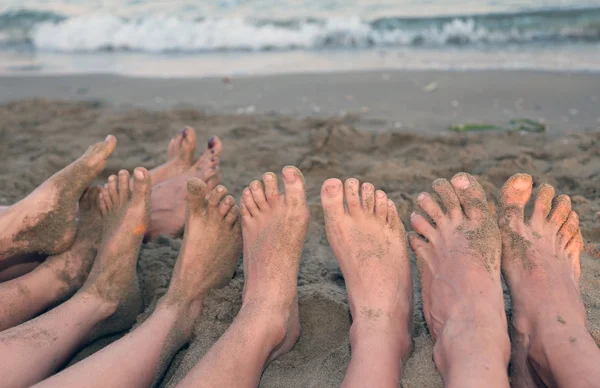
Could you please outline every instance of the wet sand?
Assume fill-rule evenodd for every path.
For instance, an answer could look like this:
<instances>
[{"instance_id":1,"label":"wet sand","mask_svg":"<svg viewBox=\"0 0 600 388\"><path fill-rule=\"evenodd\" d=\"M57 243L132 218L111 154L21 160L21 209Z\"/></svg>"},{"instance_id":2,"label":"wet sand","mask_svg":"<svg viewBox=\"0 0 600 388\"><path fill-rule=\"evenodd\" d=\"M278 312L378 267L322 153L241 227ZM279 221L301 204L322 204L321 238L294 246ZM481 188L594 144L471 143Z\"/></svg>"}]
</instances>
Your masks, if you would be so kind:
<instances>
[{"instance_id":1,"label":"wet sand","mask_svg":"<svg viewBox=\"0 0 600 388\"><path fill-rule=\"evenodd\" d=\"M311 221L299 274L301 338L292 351L270 365L262 376L261 387L338 387L350 358L348 338L350 319L342 274L327 243L319 194L321 184L326 178L354 176L386 191L399 207L402 220L410 231L409 217L420 191L431 191L431 182L438 177L449 178L458 171L469 171L480 180L492 204L506 179L518 171L532 174L536 187L545 182L554 185L558 193L571 194L574 209L579 212L586 248L582 258L582 292L595 341L600 342L600 221L596 214L600 209L600 130L594 121L600 112L591 100L594 86L598 92L598 75L581 75L572 82L566 74L558 74L555 92L560 91L560 96L543 94L553 85L540 85L531 89L516 81L525 81L526 76L517 74L513 84L518 91L531 93L523 104L539 104L544 112L555 109L566 112L569 120L552 122L550 134L493 132L458 134L443 129L466 116L450 117L448 107L432 110L444 87L430 93L420 91L413 101L407 96L394 98L411 102L386 116L382 105L359 116L353 114L340 117L331 109L317 112L321 117L305 117L309 112L297 111L285 113L277 103L257 107L255 113L235 114L235 104L241 97L231 97L229 107L218 92L212 100L209 93L227 86L219 80L198 80L198 84L214 82L213 89L198 90L195 107L181 107L187 98L183 93L178 104L152 105L141 100L123 101L136 93L142 95L145 90L126 91L128 85L147 85L141 80L127 80L110 93L111 78L104 78L106 84L81 77L77 82L98 83L83 96L70 96L47 85L59 82L60 77L41 80L36 95L57 98L114 98L113 104L48 100L28 100L0 106L0 205L10 204L25 195L45 179L81 154L87 146L111 133L118 137L119 144L101 179L123 168L130 170L139 165L150 168L165 161L168 138L188 124L196 128L200 140L214 134L220 136L224 144L222 163L223 182L237 199L245 185L270 170L277 172L286 164L298 165L306 175ZM243 275L240 264L230 285L212 293L196 326L194 340L175 357L161 385L172 388L229 326L240 306ZM155 242L143 245L138 268L146 310L138 319L139 323L150 313L159 297L164 294L181 243L180 239L160 238ZM415 267L414 351L405 366L403 387L439 387L442 383L432 361L432 344L423 317ZM510 85L469 94L474 106L490 105L480 113L494 115L500 120L504 113L493 110L493 99L513 99L506 93ZM0 100L35 96L34 80L24 80L20 90L12 79L0 79ZM393 115L407 111L425 100L417 111L407 114L405 122L414 122L415 128L396 127ZM167 86L153 90L157 94L169 95L182 81L155 81ZM113 338L102 340L83 350L76 358L81 358L109 342ZM452 81L450 75L438 75L439 86L446 82L456 91L463 86ZM210 100L223 105L206 112L197 108ZM292 87L279 104L299 97ZM327 98L316 85L313 94L325 102ZM239 84L234 79L233 90L221 92L235 94ZM510 301L505 288L507 311L510 317ZM371 101L371 107L385 98L380 96ZM258 79L249 79L243 82L258 83ZM577 114L569 114L568 109L577 109ZM422 127L416 125L427 115Z\"/></svg>"}]
</instances>

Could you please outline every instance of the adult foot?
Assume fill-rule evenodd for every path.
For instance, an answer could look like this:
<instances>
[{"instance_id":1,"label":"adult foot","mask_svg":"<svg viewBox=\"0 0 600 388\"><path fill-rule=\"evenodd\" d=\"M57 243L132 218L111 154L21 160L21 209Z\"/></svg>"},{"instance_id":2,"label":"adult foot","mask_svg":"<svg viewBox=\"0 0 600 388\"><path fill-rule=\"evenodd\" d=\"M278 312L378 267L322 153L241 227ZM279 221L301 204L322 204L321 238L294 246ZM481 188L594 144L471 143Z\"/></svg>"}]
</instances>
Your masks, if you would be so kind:
<instances>
[{"instance_id":1,"label":"adult foot","mask_svg":"<svg viewBox=\"0 0 600 388\"><path fill-rule=\"evenodd\" d=\"M181 332L187 340L191 334L193 324L201 312L204 298L208 290L224 285L232 279L236 265L241 253L242 245L239 217L239 210L233 198L227 194L226 188L219 185L208 194L206 183L194 177L187 183L187 205L188 209L183 244L176 262L168 292L165 296L162 303L167 306L174 306L185 315L180 320Z\"/></svg>"},{"instance_id":2,"label":"adult foot","mask_svg":"<svg viewBox=\"0 0 600 388\"><path fill-rule=\"evenodd\" d=\"M100 210L106 219L102 233L102 240L99 251L87 280L79 292L87 298L101 302L110 313L91 335L91 339L127 329L133 324L142 307L142 302L136 270L139 251L143 238L148 226L150 210L151 177L145 168L136 168L134 172L133 188L130 192L129 183L130 176L127 171L120 171L118 177L112 176L109 180L109 186L101 191Z\"/></svg>"},{"instance_id":3,"label":"adult foot","mask_svg":"<svg viewBox=\"0 0 600 388\"><path fill-rule=\"evenodd\" d=\"M434 360L447 385L472 386L481 386L484 381L492 381L499 386L509 386L506 372L510 349L500 275L501 239L497 223L490 213L485 194L479 183L470 174L460 173L452 178L451 183L444 179L438 179L433 184L433 189L440 197L446 211L428 193L422 193L418 196L417 203L420 209L429 219L416 212L411 215L411 223L415 231L410 234L409 241L416 254L421 281L424 314L430 332L436 343L434 349Z\"/></svg>"},{"instance_id":4,"label":"adult foot","mask_svg":"<svg viewBox=\"0 0 600 388\"><path fill-rule=\"evenodd\" d=\"M181 174L188 170L194 163L194 155L196 147L196 135L194 129L190 127L186 127L178 134L170 140L168 147L168 158L167 162L149 171L152 180L152 184L156 185Z\"/></svg>"},{"instance_id":5,"label":"adult foot","mask_svg":"<svg viewBox=\"0 0 600 388\"><path fill-rule=\"evenodd\" d=\"M291 350L300 333L297 292L297 279L302 250L308 227L309 213L306 201L304 177L296 167L289 166L282 169L284 192L280 194L276 175L270 172L263 174L263 182L253 181L243 192L241 201L242 229L244 252L244 272L245 280L240 316L249 316L265 320L261 324L273 328L269 331L272 335L270 344L272 351L266 363Z\"/></svg>"},{"instance_id":6,"label":"adult foot","mask_svg":"<svg viewBox=\"0 0 600 388\"><path fill-rule=\"evenodd\" d=\"M104 142L98 143L88 148L83 156L51 177L25 198L14 205L4 212L0 221L0 233L3 237L0 241L0 260L21 254L36 252L51 254L56 254L66 251L73 243L76 233L76 206L84 191L98 174L104 169L107 159L112 153L116 146L116 138L110 134Z\"/></svg>"},{"instance_id":7,"label":"adult foot","mask_svg":"<svg viewBox=\"0 0 600 388\"><path fill-rule=\"evenodd\" d=\"M55 300L61 301L69 297L84 284L91 269L101 240L104 218L101 212L101 205L99 201L101 190L98 186L87 190L79 202L79 214L78 225L75 240L70 249L61 254L48 257L41 267L46 267L52 270L55 275L57 295Z\"/></svg>"},{"instance_id":8,"label":"adult foot","mask_svg":"<svg viewBox=\"0 0 600 388\"><path fill-rule=\"evenodd\" d=\"M384 365L374 365L368 369L373 371L369 377L370 383L376 386L399 385L401 362L409 355L411 348L411 329L413 288L404 227L399 218L396 207L383 191L375 191L372 184L364 182L359 196L359 181L351 177L343 184L339 179L330 179L324 182L321 193L327 237L344 275L353 322L350 333L353 358L361 358L361 349L365 348L365 356L356 363L364 366L374 356L366 350L377 348L380 364L393 365L391 369L379 369ZM349 369L345 384L366 374L366 368L360 372ZM348 206L344 208L344 196Z\"/></svg>"},{"instance_id":9,"label":"adult foot","mask_svg":"<svg viewBox=\"0 0 600 388\"><path fill-rule=\"evenodd\" d=\"M553 202L555 192L552 186L545 184L540 187L530 219L525 217L524 209L532 194L532 177L526 174L516 174L507 181L502 190L501 201L502 206L499 222L502 238L502 269L511 293L513 315L512 320L513 342L513 383L520 387L536 386L541 381L548 386L595 386L600 380L600 353L586 329L586 311L579 294L580 263L579 259L583 244L577 214L571 210L570 198L565 195L558 196ZM590 374L589 366L598 372Z\"/></svg>"},{"instance_id":10,"label":"adult foot","mask_svg":"<svg viewBox=\"0 0 600 388\"><path fill-rule=\"evenodd\" d=\"M186 206L187 184L188 180L192 178L197 178L203 181L207 184L207 190L210 191L216 187L220 181L219 173L220 169L219 163L222 150L222 142L216 137L210 137L206 151L203 154L192 166L182 173L157 185L154 185L151 196L152 212L147 238L153 239L162 234L173 236L181 234L185 225L186 215Z\"/></svg>"}]
</instances>

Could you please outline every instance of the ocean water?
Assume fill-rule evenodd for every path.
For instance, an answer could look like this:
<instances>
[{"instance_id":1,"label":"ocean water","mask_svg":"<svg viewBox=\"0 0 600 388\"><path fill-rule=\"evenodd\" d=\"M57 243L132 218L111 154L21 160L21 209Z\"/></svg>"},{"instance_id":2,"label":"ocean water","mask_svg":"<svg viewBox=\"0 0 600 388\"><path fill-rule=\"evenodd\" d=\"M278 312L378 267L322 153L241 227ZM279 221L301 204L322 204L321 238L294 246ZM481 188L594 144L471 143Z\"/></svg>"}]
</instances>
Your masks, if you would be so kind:
<instances>
[{"instance_id":1,"label":"ocean water","mask_svg":"<svg viewBox=\"0 0 600 388\"><path fill-rule=\"evenodd\" d=\"M73 73L102 72L154 76L202 76L390 68L411 69L547 69L585 71L600 71L600 0L291 0L285 1L263 0L0 0L0 73Z\"/></svg>"}]
</instances>

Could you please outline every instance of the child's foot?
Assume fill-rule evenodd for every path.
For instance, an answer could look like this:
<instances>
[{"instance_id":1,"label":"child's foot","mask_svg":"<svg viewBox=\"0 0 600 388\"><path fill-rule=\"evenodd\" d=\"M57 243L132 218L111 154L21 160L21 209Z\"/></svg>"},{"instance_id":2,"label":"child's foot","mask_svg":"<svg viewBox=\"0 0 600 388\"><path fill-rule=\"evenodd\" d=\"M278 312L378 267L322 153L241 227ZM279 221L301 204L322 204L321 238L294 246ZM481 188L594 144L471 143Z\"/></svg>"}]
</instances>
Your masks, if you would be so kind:
<instances>
[{"instance_id":1,"label":"child's foot","mask_svg":"<svg viewBox=\"0 0 600 388\"><path fill-rule=\"evenodd\" d=\"M445 211L430 194L422 193L417 198L418 206L429 219L416 212L411 215L411 223L416 233L411 233L409 239L416 256L421 279L423 308L429 330L436 343L434 349L434 360L447 385L461 381L464 386L474 386L491 377L499 385L508 384L506 369L509 359L509 342L500 273L501 239L497 223L490 212L485 193L479 183L469 174L459 173L449 182L442 178L433 182L433 190L439 195Z\"/></svg>"},{"instance_id":2,"label":"child's foot","mask_svg":"<svg viewBox=\"0 0 600 388\"><path fill-rule=\"evenodd\" d=\"M116 138L110 134L104 142L98 143L88 148L83 156L51 177L25 198L9 208L2 216L0 220L0 234L4 236L0 242L0 260L20 254L36 252L51 254L56 254L66 251L73 243L76 232L76 207L84 191L98 174L104 169L107 159L112 153L116 146Z\"/></svg>"},{"instance_id":3,"label":"child's foot","mask_svg":"<svg viewBox=\"0 0 600 388\"><path fill-rule=\"evenodd\" d=\"M219 163L222 150L222 143L217 137L210 137L207 149L199 159L192 166L182 173L153 187L151 198L152 208L150 226L146 237L152 239L162 234L173 236L181 234L185 225L186 215L186 206L187 184L188 180L192 178L197 178L203 181L207 184L207 190L210 191L216 187L220 181L219 173L220 169Z\"/></svg>"},{"instance_id":4,"label":"child's foot","mask_svg":"<svg viewBox=\"0 0 600 388\"><path fill-rule=\"evenodd\" d=\"M181 174L188 170L194 163L194 155L196 147L196 135L194 129L187 126L184 130L170 140L168 147L168 161L165 163L149 171L152 180L152 184L156 185Z\"/></svg>"},{"instance_id":5,"label":"child's foot","mask_svg":"<svg viewBox=\"0 0 600 388\"><path fill-rule=\"evenodd\" d=\"M185 338L191 336L191 330L202 309L203 300L208 290L225 285L232 278L237 262L240 257L242 245L238 208L233 197L227 195L226 187L218 186L208 193L206 183L194 177L187 183L187 213L186 226L183 242L173 273L169 289L163 300L165 305L174 305L186 313L180 321Z\"/></svg>"},{"instance_id":6,"label":"child's foot","mask_svg":"<svg viewBox=\"0 0 600 388\"><path fill-rule=\"evenodd\" d=\"M127 329L133 324L142 307L142 302L136 270L139 251L143 238L148 226L150 211L150 203L151 181L148 171L143 168L136 168L134 172L133 191L129 190L129 181L130 177L128 171L120 171L118 177L109 177L109 184L101 193L101 211L105 219L100 248L88 278L80 292L90 297L100 299L104 304L112 309L113 313L110 318L102 322L92 336L93 338Z\"/></svg>"},{"instance_id":7,"label":"child's foot","mask_svg":"<svg viewBox=\"0 0 600 388\"><path fill-rule=\"evenodd\" d=\"M288 166L283 169L283 180L284 192L280 194L276 175L270 172L263 175L263 182L254 181L243 192L241 201L242 229L244 252L244 269L245 281L242 300L242 310L250 316L264 318L267 324L273 325L272 334L272 351L267 363L290 350L296 342L300 332L297 292L297 280L300 260L308 227L309 213L306 201L304 178L301 172L295 167Z\"/></svg>"},{"instance_id":8,"label":"child's foot","mask_svg":"<svg viewBox=\"0 0 600 388\"><path fill-rule=\"evenodd\" d=\"M364 183L359 196L359 181L351 177L343 184L339 179L330 179L324 182L321 193L327 237L344 275L353 321L351 332L351 341L361 341L363 336L373 336L379 333L386 337L385 343L393 346L394 358L399 362L408 356L411 350L412 282L405 230L398 216L396 207L383 191L375 191L372 184ZM346 198L347 208L343 206Z\"/></svg>"},{"instance_id":9,"label":"child's foot","mask_svg":"<svg viewBox=\"0 0 600 388\"><path fill-rule=\"evenodd\" d=\"M550 386L557 384L547 355L551 353L560 355L562 351L583 342L587 336L586 311L579 293L580 265L579 259L583 244L577 213L571 210L570 198L564 194L554 199L555 192L552 186L545 184L540 187L531 217L525 218L524 209L532 195L532 177L526 174L516 174L507 181L502 190L500 224L503 245L502 260L502 269L511 294L513 310L512 328L513 334L513 382L520 387L534 387L541 381ZM586 386L583 364L580 371L581 386Z\"/></svg>"}]
</instances>

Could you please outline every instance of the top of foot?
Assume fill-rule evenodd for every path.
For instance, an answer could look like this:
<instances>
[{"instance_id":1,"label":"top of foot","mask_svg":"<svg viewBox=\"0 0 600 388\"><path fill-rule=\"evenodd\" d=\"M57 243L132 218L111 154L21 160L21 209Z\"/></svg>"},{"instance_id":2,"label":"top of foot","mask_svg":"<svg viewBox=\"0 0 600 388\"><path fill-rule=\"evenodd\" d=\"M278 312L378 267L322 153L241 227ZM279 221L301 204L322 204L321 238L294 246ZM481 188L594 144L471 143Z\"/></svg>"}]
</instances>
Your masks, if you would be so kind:
<instances>
[{"instance_id":1,"label":"top of foot","mask_svg":"<svg viewBox=\"0 0 600 388\"><path fill-rule=\"evenodd\" d=\"M324 182L321 193L321 199L324 211L326 232L329 242L343 272L354 322L375 321L390 318L398 325L408 331L412 314L412 281L404 228L398 216L396 207L383 191L374 189L372 184L364 182L359 194L359 181L351 177L343 183L337 179L330 179ZM344 207L344 197L347 203Z\"/></svg>"},{"instance_id":2,"label":"top of foot","mask_svg":"<svg viewBox=\"0 0 600 388\"><path fill-rule=\"evenodd\" d=\"M243 192L241 202L242 231L244 250L244 272L245 280L242 309L259 309L264 316L273 318L269 321L277 326L272 331L282 337L274 339L276 346L271 355L269 361L290 350L299 336L300 328L298 315L297 284L298 270L308 226L309 216L303 174L295 167L289 166L282 169L284 193L279 192L277 176L270 172L264 174L262 182L254 181Z\"/></svg>"},{"instance_id":3,"label":"top of foot","mask_svg":"<svg viewBox=\"0 0 600 388\"><path fill-rule=\"evenodd\" d=\"M126 329L132 325L141 309L142 305L141 295L136 270L139 250L149 223L151 182L150 174L143 168L136 168L134 172L133 189L129 189L129 173L124 170L120 171L118 177L112 176L101 193L101 211L105 218L102 234L102 241L96 258L88 278L80 292L103 301L107 305L113 308L114 312L110 319L102 325L94 335L97 336Z\"/></svg>"},{"instance_id":4,"label":"top of foot","mask_svg":"<svg viewBox=\"0 0 600 388\"><path fill-rule=\"evenodd\" d=\"M3 232L6 241L2 241L0 252L0 258L5 256L37 252L51 254L56 254L66 251L73 243L76 231L76 207L84 191L98 174L104 169L107 159L115 149L117 143L115 136L109 135L104 142L93 144L80 158L52 176L24 199L12 206L5 215L12 218L9 228Z\"/></svg>"}]
</instances>

